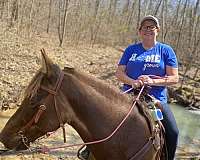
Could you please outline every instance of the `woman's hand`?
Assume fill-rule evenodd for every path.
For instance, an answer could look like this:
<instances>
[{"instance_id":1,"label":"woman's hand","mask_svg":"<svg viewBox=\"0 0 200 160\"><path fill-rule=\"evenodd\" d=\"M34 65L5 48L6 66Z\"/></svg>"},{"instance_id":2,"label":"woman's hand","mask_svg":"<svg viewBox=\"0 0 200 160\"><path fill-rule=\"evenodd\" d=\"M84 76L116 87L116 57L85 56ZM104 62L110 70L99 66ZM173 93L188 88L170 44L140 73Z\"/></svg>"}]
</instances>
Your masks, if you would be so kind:
<instances>
[{"instance_id":1,"label":"woman's hand","mask_svg":"<svg viewBox=\"0 0 200 160\"><path fill-rule=\"evenodd\" d=\"M141 80L143 84L151 85L154 84L154 80L147 75L142 75L138 77L138 80Z\"/></svg>"},{"instance_id":2,"label":"woman's hand","mask_svg":"<svg viewBox=\"0 0 200 160\"><path fill-rule=\"evenodd\" d=\"M142 80L138 80L140 79L136 80L133 80L132 83L132 87L134 88L138 88L143 86L143 84Z\"/></svg>"}]
</instances>

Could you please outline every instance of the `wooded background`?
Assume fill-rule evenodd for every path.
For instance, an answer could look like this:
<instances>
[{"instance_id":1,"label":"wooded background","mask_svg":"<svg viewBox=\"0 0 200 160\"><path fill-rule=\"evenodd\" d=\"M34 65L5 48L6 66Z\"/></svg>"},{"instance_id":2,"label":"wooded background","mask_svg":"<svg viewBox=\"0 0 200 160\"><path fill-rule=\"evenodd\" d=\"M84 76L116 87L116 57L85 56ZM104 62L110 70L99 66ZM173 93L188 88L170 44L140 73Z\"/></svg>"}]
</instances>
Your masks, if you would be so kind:
<instances>
[{"instance_id":1,"label":"wooded background","mask_svg":"<svg viewBox=\"0 0 200 160\"><path fill-rule=\"evenodd\" d=\"M186 66L185 73L192 66L196 68L195 74L193 76L194 79L199 70L200 46L200 7L199 0L129 0L39 0L1 0L0 3L0 26L2 30L16 29L19 36L24 37L31 37L45 32L55 36L59 39L59 46L61 46L65 43L69 42L74 44L75 46L81 43L88 43L92 46L95 44L101 44L107 46L111 46L115 47L119 46L124 47L139 40L138 33L138 29L139 23L142 17L149 14L156 16L160 20L161 30L159 36L159 41L170 44L174 49L180 62Z\"/></svg>"}]
</instances>

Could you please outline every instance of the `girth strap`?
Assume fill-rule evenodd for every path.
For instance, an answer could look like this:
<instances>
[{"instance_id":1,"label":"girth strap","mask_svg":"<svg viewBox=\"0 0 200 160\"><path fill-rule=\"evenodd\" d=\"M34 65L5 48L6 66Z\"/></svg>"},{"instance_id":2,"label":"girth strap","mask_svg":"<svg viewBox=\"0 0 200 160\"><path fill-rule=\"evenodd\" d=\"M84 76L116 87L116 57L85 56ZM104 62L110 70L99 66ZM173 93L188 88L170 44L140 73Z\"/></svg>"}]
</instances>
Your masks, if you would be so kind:
<instances>
[{"instance_id":1,"label":"girth strap","mask_svg":"<svg viewBox=\"0 0 200 160\"><path fill-rule=\"evenodd\" d=\"M146 152L150 151L149 150L153 145L153 139L151 136L148 141L135 155L128 160L143 160L143 158L146 153Z\"/></svg>"}]
</instances>

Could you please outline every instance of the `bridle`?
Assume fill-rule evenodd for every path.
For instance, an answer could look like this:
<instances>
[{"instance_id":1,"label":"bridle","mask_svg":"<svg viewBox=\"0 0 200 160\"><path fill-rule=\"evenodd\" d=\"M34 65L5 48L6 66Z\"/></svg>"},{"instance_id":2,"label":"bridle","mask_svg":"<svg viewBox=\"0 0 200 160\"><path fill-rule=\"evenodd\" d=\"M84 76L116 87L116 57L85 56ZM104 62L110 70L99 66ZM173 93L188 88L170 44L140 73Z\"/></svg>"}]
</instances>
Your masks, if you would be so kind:
<instances>
[{"instance_id":1,"label":"bridle","mask_svg":"<svg viewBox=\"0 0 200 160\"><path fill-rule=\"evenodd\" d=\"M63 132L64 143L66 143L66 134L63 120L59 111L59 109L57 105L57 102L56 97L61 86L64 76L64 72L62 71L60 71L59 77L57 80L55 85L53 89L50 89L44 86L40 86L41 89L45 91L49 94L46 98L46 99L51 95L53 96L54 104L54 105L59 123L61 128L62 128ZM101 143L106 141L110 139L119 129L121 127L132 111L138 100L144 88L144 86L143 86L138 95L134 101L131 108L126 116L121 122L114 130L110 135L106 137L99 140L97 140L85 143L69 145L65 146L48 148L42 148L37 151L39 151L43 153L45 153L49 151L50 150L52 150L60 148L66 148L75 146L95 144ZM27 146L25 140L27 141L27 139L24 135L23 137L23 132L31 127L32 125L37 123L43 113L46 109L46 107L43 103L42 105L40 105L37 112L36 113L32 118L25 126L20 129L19 134L22 138L22 142ZM154 142L153 142L155 137L149 137L148 141L144 144L144 145L136 154L132 156L130 160L134 160L140 158L150 149Z\"/></svg>"},{"instance_id":2,"label":"bridle","mask_svg":"<svg viewBox=\"0 0 200 160\"><path fill-rule=\"evenodd\" d=\"M56 97L59 90L61 86L64 76L64 75L63 71L60 71L59 77L56 82L55 87L54 86L53 90L49 89L44 86L41 86L41 89L48 92L50 96L51 95L53 96L55 111L56 109L56 114L59 121L60 127L62 128L63 132L64 143L66 143L66 134L64 124L64 122L61 115L57 104Z\"/></svg>"},{"instance_id":3,"label":"bridle","mask_svg":"<svg viewBox=\"0 0 200 160\"><path fill-rule=\"evenodd\" d=\"M57 105L57 102L56 97L59 90L61 86L64 76L64 75L63 71L60 71L60 73L55 85L52 90L42 85L39 87L43 90L47 92L48 92L49 95L46 98L47 100L50 95L54 96L53 97L53 100L56 113L59 123L60 127L62 128L63 132L64 144L66 141L66 134L63 120L61 116L61 114ZM26 130L30 129L35 123L36 125L42 115L46 109L46 105L45 104L41 104L38 108L37 112L33 115L32 119L24 126L22 127L18 133L22 138L22 141L24 141L25 137L23 134ZM25 142L24 144L26 145Z\"/></svg>"}]
</instances>

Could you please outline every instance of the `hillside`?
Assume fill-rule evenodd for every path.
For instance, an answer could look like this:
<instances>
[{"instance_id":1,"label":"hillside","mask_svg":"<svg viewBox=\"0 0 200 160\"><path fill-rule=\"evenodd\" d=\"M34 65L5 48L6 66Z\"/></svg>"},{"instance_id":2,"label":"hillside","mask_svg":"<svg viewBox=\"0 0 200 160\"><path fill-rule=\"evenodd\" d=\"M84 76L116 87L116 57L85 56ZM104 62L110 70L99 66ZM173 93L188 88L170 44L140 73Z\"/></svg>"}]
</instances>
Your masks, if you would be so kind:
<instances>
[{"instance_id":1,"label":"hillside","mask_svg":"<svg viewBox=\"0 0 200 160\"><path fill-rule=\"evenodd\" d=\"M1 121L0 130L2 128L8 119L13 113L19 105L23 97L23 92L33 76L40 67L40 49L44 48L48 54L49 57L62 68L65 66L73 66L82 70L90 73L112 85L119 86L119 82L115 78L114 74L118 60L122 53L114 48L101 45L95 45L94 47L84 44L80 44L76 46L69 42L64 42L63 48L58 46L58 41L57 37L51 36L45 34L27 38L28 37L20 37L16 32L16 30L8 30L5 32L0 33L0 101L0 105L2 109L0 113L0 117ZM54 159L58 158L65 159L76 159L75 155L76 155L77 148L72 149L68 149L56 151L49 155L34 154L30 155L17 155L7 156L1 158L2 160L19 159ZM63 144L61 131L60 130L47 139L41 140L32 146L43 145L52 145ZM81 142L80 138L74 130L67 125L67 143L76 143Z\"/></svg>"},{"instance_id":2,"label":"hillside","mask_svg":"<svg viewBox=\"0 0 200 160\"><path fill-rule=\"evenodd\" d=\"M109 83L117 83L115 78L113 74L116 69L116 65L121 53L113 48L100 46L96 46L92 48L88 45L80 45L75 47L73 44L68 43L63 47L58 47L56 41L57 41L55 37L48 37L48 35L40 35L36 37L29 39L18 37L15 33L11 32L1 33L2 38L0 40L0 99L0 103L3 108L13 108L16 102L18 104L21 94L33 76L39 68L41 63L40 60L40 49L44 48L48 54L49 57L62 68L68 65L73 66L82 70L90 73L102 79L104 79Z\"/></svg>"},{"instance_id":3,"label":"hillside","mask_svg":"<svg viewBox=\"0 0 200 160\"><path fill-rule=\"evenodd\" d=\"M40 58L40 49L44 47L49 57L62 68L65 66L73 66L82 70L90 73L94 75L99 78L103 79L111 84L118 84L113 74L116 69L116 65L121 53L115 49L110 47L100 46L95 46L92 48L88 45L80 45L75 47L71 44L66 42L66 45L62 48L57 46L57 41L55 37L50 37L47 35L39 35L36 37L28 38L20 37L16 34L15 30L11 30L0 34L0 103L2 110L0 114L1 123L0 128L1 130L8 118L12 115L16 108L20 103L23 97L23 92L33 76L40 67L41 63ZM4 160L15 159L29 158L38 159L55 159L55 157L59 157L67 159L75 159L76 152L78 148L75 148L75 150L67 149L65 151L61 150L50 155L31 155L6 156ZM51 143L59 144L63 144L62 139L62 134L60 129L56 134L49 138L39 142L45 145L51 145ZM80 138L75 131L67 126L67 143L75 143L80 142ZM71 156L66 157L66 154ZM32 145L38 145L38 143Z\"/></svg>"}]
</instances>

